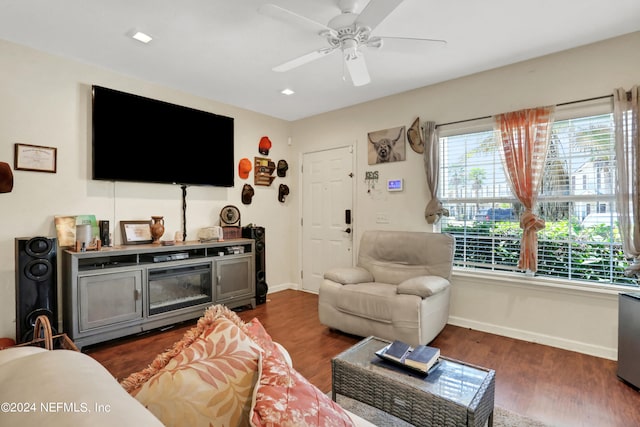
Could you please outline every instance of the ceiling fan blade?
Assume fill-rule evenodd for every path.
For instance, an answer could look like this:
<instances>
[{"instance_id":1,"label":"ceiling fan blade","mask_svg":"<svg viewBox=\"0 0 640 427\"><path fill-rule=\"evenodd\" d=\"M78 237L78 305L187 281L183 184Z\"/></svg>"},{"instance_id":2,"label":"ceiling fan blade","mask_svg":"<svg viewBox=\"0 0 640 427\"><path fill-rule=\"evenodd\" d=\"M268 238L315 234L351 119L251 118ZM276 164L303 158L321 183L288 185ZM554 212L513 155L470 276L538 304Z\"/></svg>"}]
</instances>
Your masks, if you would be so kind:
<instances>
[{"instance_id":1,"label":"ceiling fan blade","mask_svg":"<svg viewBox=\"0 0 640 427\"><path fill-rule=\"evenodd\" d=\"M295 68L328 55L336 51L336 48L323 48L311 52L286 62L275 67L271 70L278 72L284 72Z\"/></svg>"},{"instance_id":2,"label":"ceiling fan blade","mask_svg":"<svg viewBox=\"0 0 640 427\"><path fill-rule=\"evenodd\" d=\"M274 4L266 3L258 8L258 12L266 16L290 23L292 22L303 28L309 29L317 33L325 31L335 32L333 30L325 25L291 11L283 8Z\"/></svg>"},{"instance_id":3,"label":"ceiling fan blade","mask_svg":"<svg viewBox=\"0 0 640 427\"><path fill-rule=\"evenodd\" d=\"M367 84L371 81L369 73L367 67L366 62L362 53L358 51L357 55L351 55L345 54L344 60L352 80L354 86L362 86Z\"/></svg>"},{"instance_id":4,"label":"ceiling fan blade","mask_svg":"<svg viewBox=\"0 0 640 427\"><path fill-rule=\"evenodd\" d=\"M447 40L437 39L424 38L412 37L404 37L384 36L379 36L381 39L386 40L398 40L402 41L403 40L416 41L423 42L421 41L439 43L443 44L447 44Z\"/></svg>"},{"instance_id":5,"label":"ceiling fan blade","mask_svg":"<svg viewBox=\"0 0 640 427\"><path fill-rule=\"evenodd\" d=\"M362 11L356 20L356 24L359 26L366 26L373 30L398 6L404 1L402 0L371 0Z\"/></svg>"}]
</instances>

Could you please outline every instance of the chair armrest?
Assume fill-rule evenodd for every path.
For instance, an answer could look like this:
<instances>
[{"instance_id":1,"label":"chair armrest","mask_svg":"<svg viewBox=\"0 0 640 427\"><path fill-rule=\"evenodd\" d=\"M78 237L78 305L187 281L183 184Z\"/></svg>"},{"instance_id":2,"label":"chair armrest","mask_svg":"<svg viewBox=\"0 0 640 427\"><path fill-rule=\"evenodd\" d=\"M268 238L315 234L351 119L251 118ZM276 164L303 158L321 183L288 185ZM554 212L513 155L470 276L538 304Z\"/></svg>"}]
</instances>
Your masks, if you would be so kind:
<instances>
[{"instance_id":1,"label":"chair armrest","mask_svg":"<svg viewBox=\"0 0 640 427\"><path fill-rule=\"evenodd\" d=\"M419 276L406 280L397 285L397 294L404 294L415 295L426 298L442 291L447 288L450 284L448 280L439 276Z\"/></svg>"},{"instance_id":2,"label":"chair armrest","mask_svg":"<svg viewBox=\"0 0 640 427\"><path fill-rule=\"evenodd\" d=\"M334 268L324 273L324 278L342 284L352 284L373 282L375 277L366 269L359 267L348 267L346 268Z\"/></svg>"}]
</instances>

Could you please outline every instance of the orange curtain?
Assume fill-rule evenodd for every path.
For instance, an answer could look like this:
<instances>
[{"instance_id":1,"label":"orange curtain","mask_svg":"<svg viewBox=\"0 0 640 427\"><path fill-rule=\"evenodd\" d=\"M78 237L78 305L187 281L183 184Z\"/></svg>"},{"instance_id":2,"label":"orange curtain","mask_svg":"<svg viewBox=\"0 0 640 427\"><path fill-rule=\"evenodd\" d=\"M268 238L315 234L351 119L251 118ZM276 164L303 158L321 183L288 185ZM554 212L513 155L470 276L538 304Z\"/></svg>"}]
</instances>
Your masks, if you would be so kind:
<instances>
[{"instance_id":1,"label":"orange curtain","mask_svg":"<svg viewBox=\"0 0 640 427\"><path fill-rule=\"evenodd\" d=\"M538 258L537 254L538 242L537 232L545 227L545 221L536 215L534 211L543 174L550 137L554 111L554 107L541 107L502 114L494 117L496 129L499 133L499 145L506 174L514 193L525 209L520 219L520 226L523 231L518 268L523 270L536 271Z\"/></svg>"}]
</instances>

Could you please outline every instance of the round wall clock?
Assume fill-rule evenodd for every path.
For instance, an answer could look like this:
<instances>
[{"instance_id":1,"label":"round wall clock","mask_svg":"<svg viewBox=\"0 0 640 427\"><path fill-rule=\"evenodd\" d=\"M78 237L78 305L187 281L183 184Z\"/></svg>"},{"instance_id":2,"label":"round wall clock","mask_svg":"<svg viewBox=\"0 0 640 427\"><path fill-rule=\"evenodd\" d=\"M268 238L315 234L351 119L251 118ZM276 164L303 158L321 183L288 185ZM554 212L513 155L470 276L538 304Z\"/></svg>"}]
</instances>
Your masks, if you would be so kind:
<instances>
[{"instance_id":1,"label":"round wall clock","mask_svg":"<svg viewBox=\"0 0 640 427\"><path fill-rule=\"evenodd\" d=\"M240 213L237 207L232 205L228 205L223 207L220 213L220 218L221 226L235 226L240 227Z\"/></svg>"}]
</instances>

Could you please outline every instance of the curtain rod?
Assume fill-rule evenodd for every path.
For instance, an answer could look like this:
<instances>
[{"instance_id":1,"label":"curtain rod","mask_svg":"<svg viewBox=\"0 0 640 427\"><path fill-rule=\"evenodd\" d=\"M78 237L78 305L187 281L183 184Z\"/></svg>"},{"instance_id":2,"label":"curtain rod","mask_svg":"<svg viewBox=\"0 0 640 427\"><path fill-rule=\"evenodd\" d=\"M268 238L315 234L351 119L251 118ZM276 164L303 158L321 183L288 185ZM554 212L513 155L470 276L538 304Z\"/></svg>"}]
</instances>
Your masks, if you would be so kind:
<instances>
[{"instance_id":1,"label":"curtain rod","mask_svg":"<svg viewBox=\"0 0 640 427\"><path fill-rule=\"evenodd\" d=\"M612 93L611 95L606 95L589 98L556 104L556 107L569 105L579 103L597 100L609 98L613 97ZM436 128L449 125L457 124L474 121L488 119L494 116L483 116L481 117L449 122L435 125Z\"/></svg>"}]
</instances>

